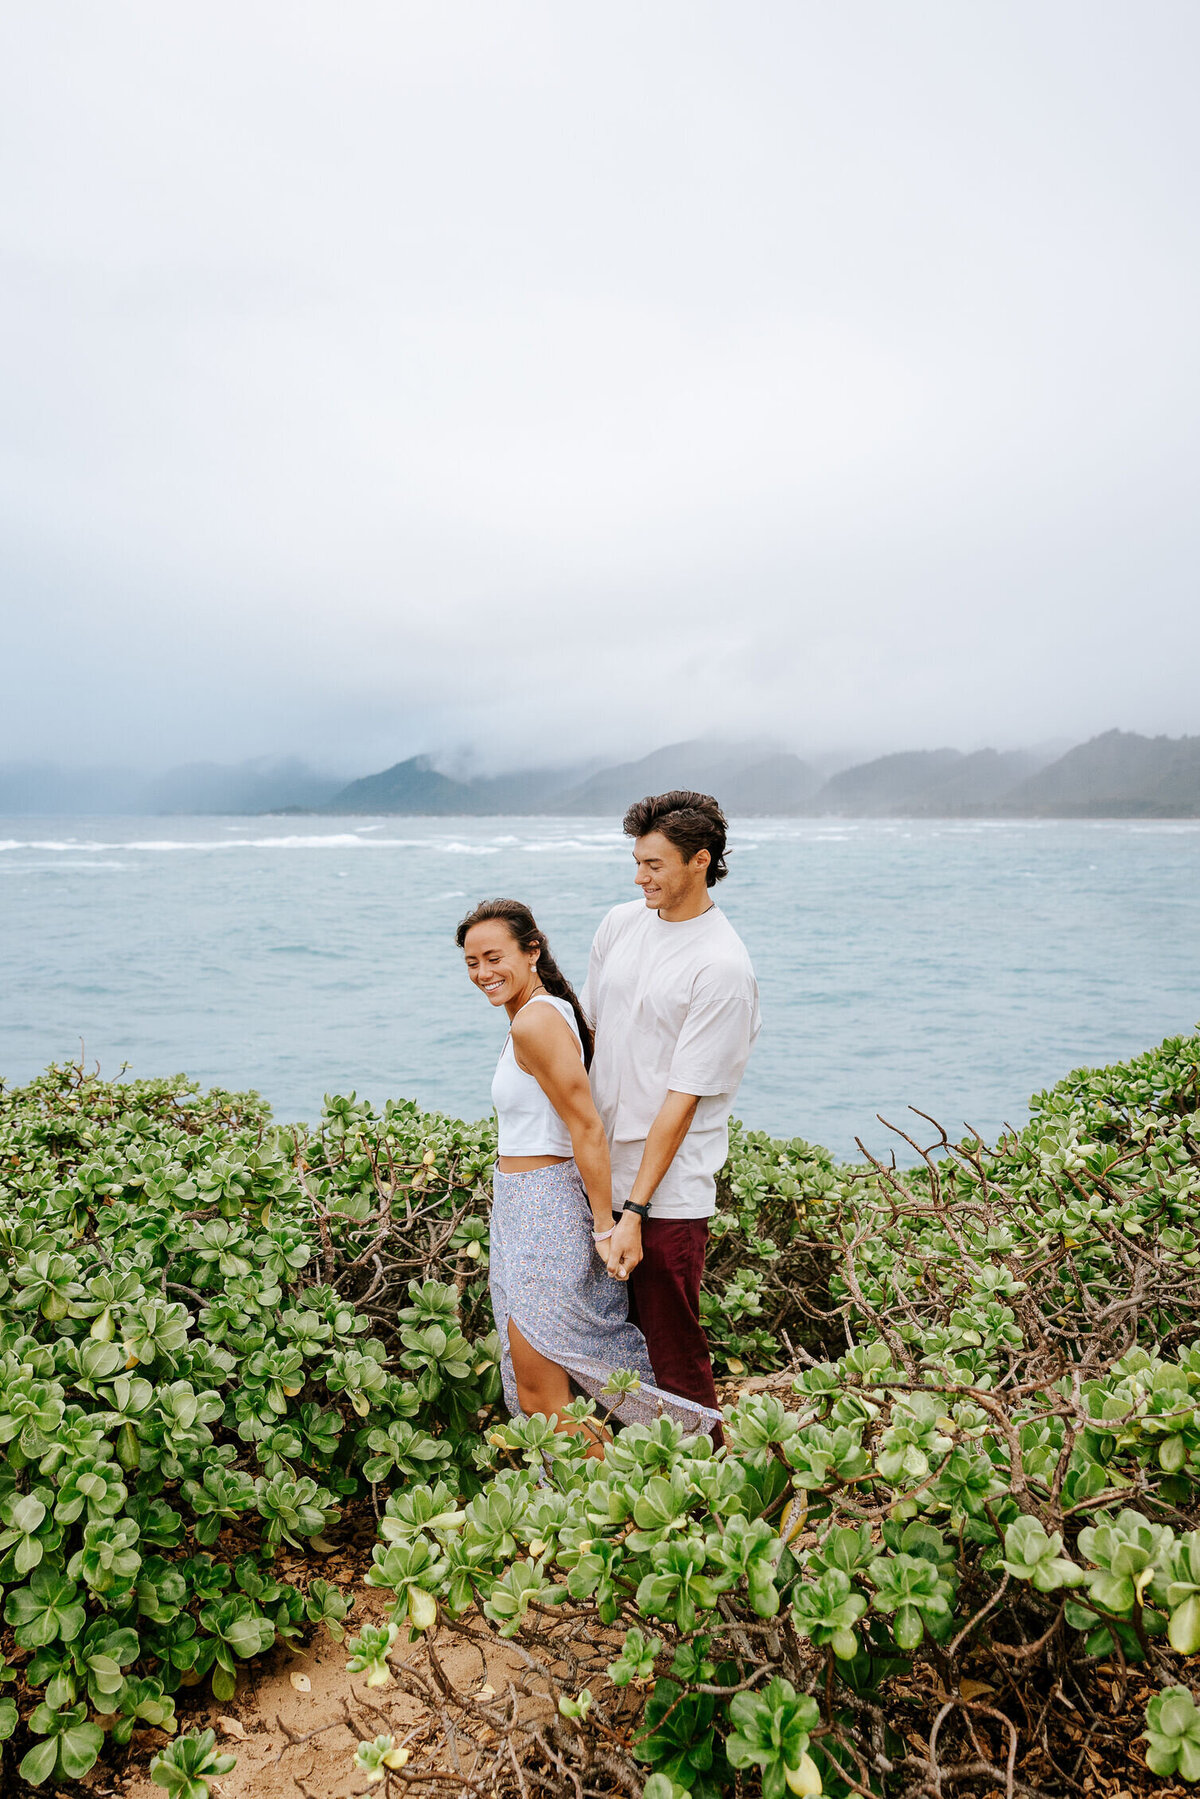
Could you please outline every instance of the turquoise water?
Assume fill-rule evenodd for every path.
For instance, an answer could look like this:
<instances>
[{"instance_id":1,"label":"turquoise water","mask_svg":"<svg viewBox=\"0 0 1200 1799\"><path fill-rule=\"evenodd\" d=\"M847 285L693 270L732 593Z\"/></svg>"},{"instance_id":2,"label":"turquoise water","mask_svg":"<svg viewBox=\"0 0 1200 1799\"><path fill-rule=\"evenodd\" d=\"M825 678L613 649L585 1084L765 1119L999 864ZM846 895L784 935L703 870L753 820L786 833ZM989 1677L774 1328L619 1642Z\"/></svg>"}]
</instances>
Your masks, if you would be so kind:
<instances>
[{"instance_id":1,"label":"turquoise water","mask_svg":"<svg viewBox=\"0 0 1200 1799\"><path fill-rule=\"evenodd\" d=\"M455 921L480 897L509 894L532 903L566 972L581 980L592 931L607 905L634 895L628 842L594 820L137 819L0 819L0 1073L11 1083L84 1048L109 1073L188 1073L207 1083L260 1089L282 1118L315 1118L325 1092L413 1096L421 1105L475 1118L483 1113L504 1026L465 978L452 940ZM720 901L749 946L761 983L764 1025L737 1107L750 1126L818 1141L849 1158L859 1135L877 1152L892 1141L874 1115L927 1131L905 1108L914 1104L957 1131L965 1121L987 1134L1025 1118L1027 1096L1081 1063L1104 1063L1136 1052L1200 1020L1200 823L755 821L736 828Z\"/></svg>"}]
</instances>

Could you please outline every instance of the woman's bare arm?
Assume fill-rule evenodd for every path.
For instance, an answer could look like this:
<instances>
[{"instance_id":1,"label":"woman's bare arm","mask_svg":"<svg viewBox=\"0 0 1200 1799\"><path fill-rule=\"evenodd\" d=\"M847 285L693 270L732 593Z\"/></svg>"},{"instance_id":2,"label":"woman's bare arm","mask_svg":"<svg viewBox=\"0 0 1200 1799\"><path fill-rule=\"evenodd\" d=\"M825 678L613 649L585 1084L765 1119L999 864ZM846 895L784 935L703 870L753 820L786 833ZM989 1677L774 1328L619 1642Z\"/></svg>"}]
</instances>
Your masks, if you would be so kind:
<instances>
[{"instance_id":1,"label":"woman's bare arm","mask_svg":"<svg viewBox=\"0 0 1200 1799\"><path fill-rule=\"evenodd\" d=\"M591 1205L595 1231L604 1232L612 1228L611 1169L607 1141L593 1098L577 1041L565 1019L553 1008L543 1003L524 1006L513 1022L512 1037L518 1067L533 1075L569 1131L574 1155Z\"/></svg>"}]
</instances>

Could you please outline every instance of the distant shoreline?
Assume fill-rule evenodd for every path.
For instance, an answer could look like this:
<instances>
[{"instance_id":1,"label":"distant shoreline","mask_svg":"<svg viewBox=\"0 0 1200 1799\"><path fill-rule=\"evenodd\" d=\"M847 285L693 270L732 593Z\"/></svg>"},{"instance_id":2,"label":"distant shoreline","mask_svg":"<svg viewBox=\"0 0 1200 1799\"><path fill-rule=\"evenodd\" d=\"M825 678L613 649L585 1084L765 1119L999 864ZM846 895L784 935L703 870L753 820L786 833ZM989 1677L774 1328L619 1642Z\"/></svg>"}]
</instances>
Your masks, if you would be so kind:
<instances>
[{"instance_id":1,"label":"distant shoreline","mask_svg":"<svg viewBox=\"0 0 1200 1799\"><path fill-rule=\"evenodd\" d=\"M728 815L731 826L745 820L787 819L850 823L874 821L935 823L972 822L1104 821L1121 822L1143 819L1148 822L1200 820L1200 805L1184 809L1153 808L1129 802L1123 809L1112 809L1102 804L1090 808L1032 811L964 808L953 812L899 812L730 811ZM323 808L283 807L252 813L224 812L185 812L135 815L162 817L204 816L219 817L298 817L338 819L363 818L413 818L470 821L492 818L564 820L573 818L599 820L615 818L613 812L562 812L498 810L494 812L427 812L411 809L392 811L377 809L331 811Z\"/></svg>"},{"instance_id":2,"label":"distant shoreline","mask_svg":"<svg viewBox=\"0 0 1200 1799\"><path fill-rule=\"evenodd\" d=\"M333 811L319 807L288 806L262 809L193 807L151 812L110 810L28 811L0 810L0 820L23 823L98 820L147 822L188 819L320 819L333 823L363 820L418 820L424 823L475 824L489 820L534 821L559 824L576 821L593 825L620 825L618 812L556 812L507 809L490 812L438 812L413 809L390 810ZM961 810L954 812L872 812L728 811L731 829L747 823L815 823L853 825L870 823L917 824L992 823L997 824L1075 822L1149 823L1200 822L1200 806L1176 810L1140 808L1131 804L1122 809L1104 808L1046 811Z\"/></svg>"}]
</instances>

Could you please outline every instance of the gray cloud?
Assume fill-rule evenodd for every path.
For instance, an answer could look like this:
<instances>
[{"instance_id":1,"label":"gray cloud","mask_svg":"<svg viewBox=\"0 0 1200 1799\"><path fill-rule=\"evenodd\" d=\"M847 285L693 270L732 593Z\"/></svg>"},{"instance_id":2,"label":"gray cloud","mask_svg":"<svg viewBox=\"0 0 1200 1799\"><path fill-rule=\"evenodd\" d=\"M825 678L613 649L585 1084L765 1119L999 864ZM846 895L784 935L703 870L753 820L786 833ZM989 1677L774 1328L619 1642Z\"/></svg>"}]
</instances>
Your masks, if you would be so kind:
<instances>
[{"instance_id":1,"label":"gray cloud","mask_svg":"<svg viewBox=\"0 0 1200 1799\"><path fill-rule=\"evenodd\" d=\"M64 4L10 6L0 48L0 517L6 684L0 754L164 762L295 749L355 771L428 746L478 746L486 760L645 748L709 724L773 734L802 750L1020 742L1105 729L1196 730L1197 210L1196 9L1185 0L1140 9L1094 0L883 3L615 4L598 11L544 4Z\"/></svg>"}]
</instances>

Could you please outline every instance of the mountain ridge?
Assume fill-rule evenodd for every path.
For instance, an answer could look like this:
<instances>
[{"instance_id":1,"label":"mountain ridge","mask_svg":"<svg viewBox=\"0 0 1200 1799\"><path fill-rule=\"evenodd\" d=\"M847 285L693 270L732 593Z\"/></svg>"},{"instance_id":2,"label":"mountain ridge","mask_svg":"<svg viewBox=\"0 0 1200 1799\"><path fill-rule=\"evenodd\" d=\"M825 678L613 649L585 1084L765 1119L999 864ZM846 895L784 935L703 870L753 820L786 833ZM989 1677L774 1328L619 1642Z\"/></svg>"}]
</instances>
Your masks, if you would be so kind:
<instances>
[{"instance_id":1,"label":"mountain ridge","mask_svg":"<svg viewBox=\"0 0 1200 1799\"><path fill-rule=\"evenodd\" d=\"M1009 797L1010 806L1033 816L1200 817L1200 736L1150 738L1113 729L1071 749L1057 761L1028 776Z\"/></svg>"},{"instance_id":2,"label":"mountain ridge","mask_svg":"<svg viewBox=\"0 0 1200 1799\"><path fill-rule=\"evenodd\" d=\"M620 816L631 802L645 794L679 787L715 792L730 816L996 817L1200 817L1200 737L1146 737L1113 729L1058 755L1030 750L962 752L952 748L892 753L839 770L825 780L794 754L762 743L718 744L704 740L669 745L635 761L605 767L559 792L545 787L536 810L550 816ZM481 783L457 783L459 806L464 813L490 813L501 809L482 802ZM346 797L364 786L360 781L336 799L337 811L351 810ZM397 770L421 763L432 777L430 758L413 758Z\"/></svg>"},{"instance_id":3,"label":"mountain ridge","mask_svg":"<svg viewBox=\"0 0 1200 1799\"><path fill-rule=\"evenodd\" d=\"M677 787L714 792L732 817L777 816L914 817L1200 818L1200 736L1146 736L1113 728L1069 749L960 751L951 747L887 754L824 774L793 753L762 739L728 743L699 739L666 745L637 759L608 765L582 761L491 776L448 775L431 754L416 755L350 782L322 773L297 757L260 758L234 765L193 762L152 779L121 769L67 771L48 763L0 764L0 814L15 816L292 813L340 816L583 816L618 819L636 798Z\"/></svg>"}]
</instances>

